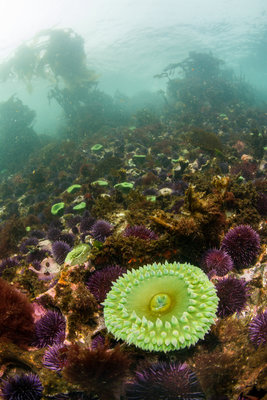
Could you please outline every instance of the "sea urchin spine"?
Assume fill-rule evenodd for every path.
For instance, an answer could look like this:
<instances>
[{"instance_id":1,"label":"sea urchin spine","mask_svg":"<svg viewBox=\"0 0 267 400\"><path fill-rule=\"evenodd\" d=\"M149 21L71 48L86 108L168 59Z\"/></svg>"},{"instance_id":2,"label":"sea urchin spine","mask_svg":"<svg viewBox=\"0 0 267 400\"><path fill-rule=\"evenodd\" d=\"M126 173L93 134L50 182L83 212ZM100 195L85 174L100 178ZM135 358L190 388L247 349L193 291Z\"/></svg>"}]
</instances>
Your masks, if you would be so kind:
<instances>
[{"instance_id":1,"label":"sea urchin spine","mask_svg":"<svg viewBox=\"0 0 267 400\"><path fill-rule=\"evenodd\" d=\"M154 364L140 372L136 373L135 381L131 384L128 385L127 392L127 400L173 400L180 399L195 400L204 399L205 397L197 380L195 375L186 364L161 362L161 363Z\"/></svg>"},{"instance_id":2,"label":"sea urchin spine","mask_svg":"<svg viewBox=\"0 0 267 400\"><path fill-rule=\"evenodd\" d=\"M231 257L234 263L235 268L240 269L245 268L252 264L255 260L260 250L260 238L258 234L251 226L247 225L240 225L228 231L223 240L221 245L221 249L227 252Z\"/></svg>"},{"instance_id":3,"label":"sea urchin spine","mask_svg":"<svg viewBox=\"0 0 267 400\"><path fill-rule=\"evenodd\" d=\"M258 314L251 322L249 326L249 337L251 341L256 347L261 345L265 345L267 341L267 309L263 312Z\"/></svg>"},{"instance_id":4,"label":"sea urchin spine","mask_svg":"<svg viewBox=\"0 0 267 400\"><path fill-rule=\"evenodd\" d=\"M42 396L43 387L38 376L35 374L32 373L28 374L16 375L3 382L1 389L2 393L2 397L6 400L41 400Z\"/></svg>"}]
</instances>

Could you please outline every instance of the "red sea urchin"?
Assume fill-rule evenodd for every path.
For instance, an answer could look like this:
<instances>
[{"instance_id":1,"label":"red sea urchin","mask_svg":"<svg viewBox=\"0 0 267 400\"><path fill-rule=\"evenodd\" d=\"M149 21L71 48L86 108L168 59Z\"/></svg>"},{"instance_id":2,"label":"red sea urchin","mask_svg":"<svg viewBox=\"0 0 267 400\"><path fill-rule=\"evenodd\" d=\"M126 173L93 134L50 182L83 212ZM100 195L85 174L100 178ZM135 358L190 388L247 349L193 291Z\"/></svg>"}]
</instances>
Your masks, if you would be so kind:
<instances>
[{"instance_id":1,"label":"red sea urchin","mask_svg":"<svg viewBox=\"0 0 267 400\"><path fill-rule=\"evenodd\" d=\"M197 380L195 375L186 364L161 362L161 363L154 364L145 370L136 373L135 380L134 382L128 385L127 392L127 400L175 400L182 399L193 400L204 399L205 397Z\"/></svg>"},{"instance_id":2,"label":"red sea urchin","mask_svg":"<svg viewBox=\"0 0 267 400\"><path fill-rule=\"evenodd\" d=\"M238 269L246 268L254 262L260 250L260 238L258 234L251 226L247 225L240 225L228 231L223 240L221 245L221 249L227 252L231 257L234 263L234 266Z\"/></svg>"},{"instance_id":3,"label":"red sea urchin","mask_svg":"<svg viewBox=\"0 0 267 400\"><path fill-rule=\"evenodd\" d=\"M261 345L265 345L267 341L267 310L263 311L265 312L260 313L254 318L253 319L249 325L249 337L252 343L257 347Z\"/></svg>"},{"instance_id":4,"label":"red sea urchin","mask_svg":"<svg viewBox=\"0 0 267 400\"><path fill-rule=\"evenodd\" d=\"M219 297L218 316L223 318L231 315L235 313L235 312L239 312L245 307L248 296L248 290L247 283L243 280L238 279L234 277L229 277L221 280L216 284L217 296Z\"/></svg>"},{"instance_id":5,"label":"red sea urchin","mask_svg":"<svg viewBox=\"0 0 267 400\"><path fill-rule=\"evenodd\" d=\"M10 378L2 383L1 388L1 397L6 400L40 400L42 397L43 387L38 376L35 374L32 373L28 374L16 375Z\"/></svg>"}]
</instances>

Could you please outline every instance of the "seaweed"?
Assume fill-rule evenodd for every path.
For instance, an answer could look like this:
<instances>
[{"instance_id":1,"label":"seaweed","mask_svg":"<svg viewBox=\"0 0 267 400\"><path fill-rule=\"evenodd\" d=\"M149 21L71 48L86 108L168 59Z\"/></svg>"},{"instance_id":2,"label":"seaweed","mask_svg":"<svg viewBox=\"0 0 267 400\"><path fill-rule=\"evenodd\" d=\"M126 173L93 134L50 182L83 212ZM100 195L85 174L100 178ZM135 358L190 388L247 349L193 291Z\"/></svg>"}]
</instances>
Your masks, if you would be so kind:
<instances>
[{"instance_id":1,"label":"seaweed","mask_svg":"<svg viewBox=\"0 0 267 400\"><path fill-rule=\"evenodd\" d=\"M18 346L27 347L33 338L34 329L33 312L33 308L26 296L17 290L7 282L0 278L0 290L1 294L0 315L0 341L10 341L17 344Z\"/></svg>"},{"instance_id":2,"label":"seaweed","mask_svg":"<svg viewBox=\"0 0 267 400\"><path fill-rule=\"evenodd\" d=\"M67 351L67 363L63 370L63 375L66 379L68 381L89 393L94 393L100 396L101 399L106 400L119 400L124 391L124 379L128 371L130 365L130 361L126 354L121 351L118 344L114 349L110 349L105 346L98 347L95 349L88 349L76 344L69 347Z\"/></svg>"},{"instance_id":3,"label":"seaweed","mask_svg":"<svg viewBox=\"0 0 267 400\"><path fill-rule=\"evenodd\" d=\"M0 251L1 257L8 257L12 253L16 252L18 243L25 234L25 228L21 218L18 218L14 216L9 219L3 223L0 227Z\"/></svg>"},{"instance_id":4,"label":"seaweed","mask_svg":"<svg viewBox=\"0 0 267 400\"><path fill-rule=\"evenodd\" d=\"M220 139L215 133L203 130L203 129L198 128L194 128L191 132L188 132L185 136L185 140L195 147L199 147L201 150L209 153L213 155L218 153L218 151L222 151L223 148L222 143Z\"/></svg>"},{"instance_id":5,"label":"seaweed","mask_svg":"<svg viewBox=\"0 0 267 400\"><path fill-rule=\"evenodd\" d=\"M201 349L193 358L194 366L202 387L207 395L212 396L218 396L227 395L232 399L236 399L241 392L247 393L255 386L260 390L267 386L266 375L264 378L264 360L266 356L266 350L262 347L256 350L248 340L247 328L247 324L246 320L237 320L231 317L218 323L216 328L220 343L212 352Z\"/></svg>"}]
</instances>

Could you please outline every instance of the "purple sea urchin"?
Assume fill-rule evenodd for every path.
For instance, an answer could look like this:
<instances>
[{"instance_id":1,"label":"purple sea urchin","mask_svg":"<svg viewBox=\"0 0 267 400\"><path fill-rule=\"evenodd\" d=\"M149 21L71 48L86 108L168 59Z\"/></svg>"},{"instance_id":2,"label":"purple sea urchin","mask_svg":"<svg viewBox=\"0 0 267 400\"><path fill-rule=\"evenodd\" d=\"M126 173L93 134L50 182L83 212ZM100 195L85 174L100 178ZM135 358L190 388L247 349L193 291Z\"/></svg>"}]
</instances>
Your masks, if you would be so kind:
<instances>
[{"instance_id":1,"label":"purple sea urchin","mask_svg":"<svg viewBox=\"0 0 267 400\"><path fill-rule=\"evenodd\" d=\"M52 245L52 250L55 261L59 264L63 264L68 253L70 252L71 248L68 244L62 241L55 241Z\"/></svg>"},{"instance_id":2,"label":"purple sea urchin","mask_svg":"<svg viewBox=\"0 0 267 400\"><path fill-rule=\"evenodd\" d=\"M38 245L38 239L35 237L30 237L23 241L20 246L20 251L24 254L28 253L29 250L34 247Z\"/></svg>"},{"instance_id":3,"label":"purple sea urchin","mask_svg":"<svg viewBox=\"0 0 267 400\"><path fill-rule=\"evenodd\" d=\"M40 400L42 397L43 387L38 376L35 374L32 373L28 374L16 375L10 378L1 385L2 397L6 400Z\"/></svg>"},{"instance_id":4,"label":"purple sea urchin","mask_svg":"<svg viewBox=\"0 0 267 400\"><path fill-rule=\"evenodd\" d=\"M82 217L79 215L75 215L77 216L74 216L67 220L66 222L69 228L74 229L72 228L76 228L76 225L81 222Z\"/></svg>"},{"instance_id":5,"label":"purple sea urchin","mask_svg":"<svg viewBox=\"0 0 267 400\"><path fill-rule=\"evenodd\" d=\"M221 245L221 249L227 252L231 257L234 263L234 265L237 269L241 269L247 267L254 262L260 250L260 238L258 234L251 226L247 225L240 225L228 231L223 240Z\"/></svg>"},{"instance_id":6,"label":"purple sea urchin","mask_svg":"<svg viewBox=\"0 0 267 400\"><path fill-rule=\"evenodd\" d=\"M92 339L91 344L91 349L95 349L100 346L100 347L105 345L105 338L99 334L97 335Z\"/></svg>"},{"instance_id":7,"label":"purple sea urchin","mask_svg":"<svg viewBox=\"0 0 267 400\"><path fill-rule=\"evenodd\" d=\"M91 233L93 237L97 240L101 242L104 242L108 236L110 236L112 232L113 228L113 226L108 222L104 220L97 220L93 225L91 229Z\"/></svg>"},{"instance_id":8,"label":"purple sea urchin","mask_svg":"<svg viewBox=\"0 0 267 400\"><path fill-rule=\"evenodd\" d=\"M40 271L42 267L41 263L39 262L41 261L35 260L31 263L32 266L36 271Z\"/></svg>"},{"instance_id":9,"label":"purple sea urchin","mask_svg":"<svg viewBox=\"0 0 267 400\"><path fill-rule=\"evenodd\" d=\"M4 270L10 268L12 268L18 266L19 263L16 257L12 257L14 258L7 258L1 261L0 264L0 276L1 276Z\"/></svg>"},{"instance_id":10,"label":"purple sea urchin","mask_svg":"<svg viewBox=\"0 0 267 400\"><path fill-rule=\"evenodd\" d=\"M73 234L69 233L61 233L60 238L59 236L59 240L66 243L72 248L74 245L75 240L75 236Z\"/></svg>"},{"instance_id":11,"label":"purple sea urchin","mask_svg":"<svg viewBox=\"0 0 267 400\"><path fill-rule=\"evenodd\" d=\"M226 275L233 267L233 262L229 254L222 250L214 249L210 249L204 254L203 261L203 267L204 271L208 274L209 277L214 276L212 275L222 276Z\"/></svg>"},{"instance_id":12,"label":"purple sea urchin","mask_svg":"<svg viewBox=\"0 0 267 400\"><path fill-rule=\"evenodd\" d=\"M31 237L35 237L39 239L41 239L45 238L46 235L45 232L42 231L37 229L38 230L33 230L29 232L31 233L29 233Z\"/></svg>"},{"instance_id":13,"label":"purple sea urchin","mask_svg":"<svg viewBox=\"0 0 267 400\"><path fill-rule=\"evenodd\" d=\"M110 266L103 269L95 272L90 276L88 281L87 286L90 291L99 302L103 302L105 299L107 294L110 290L113 282L114 282L126 271L119 266L115 265L116 266Z\"/></svg>"},{"instance_id":14,"label":"purple sea urchin","mask_svg":"<svg viewBox=\"0 0 267 400\"><path fill-rule=\"evenodd\" d=\"M104 302L104 316L107 329L116 337L145 350L154 351L169 351L190 346L205 336L214 320L216 315L218 300L214 286L202 270L189 264L169 263L146 265L136 270L129 271L121 276L113 285Z\"/></svg>"},{"instance_id":15,"label":"purple sea urchin","mask_svg":"<svg viewBox=\"0 0 267 400\"><path fill-rule=\"evenodd\" d=\"M193 400L204 399L205 397L197 380L196 376L189 368L186 364L161 362L153 365L141 372L136 373L135 381L132 384L128 385L127 392L127 399L130 400L171 400L184 399Z\"/></svg>"},{"instance_id":16,"label":"purple sea urchin","mask_svg":"<svg viewBox=\"0 0 267 400\"><path fill-rule=\"evenodd\" d=\"M60 312L54 311L49 310L35 325L35 330L36 338L35 343L36 347L42 348L50 345L58 344L64 341L65 335L66 322L64 317Z\"/></svg>"},{"instance_id":17,"label":"purple sea urchin","mask_svg":"<svg viewBox=\"0 0 267 400\"><path fill-rule=\"evenodd\" d=\"M92 227L95 222L95 218L91 216L84 216L81 221L80 224L80 231L83 233L88 232Z\"/></svg>"},{"instance_id":18,"label":"purple sea urchin","mask_svg":"<svg viewBox=\"0 0 267 400\"><path fill-rule=\"evenodd\" d=\"M64 351L66 347L62 344L58 344L51 347L51 346L45 351L43 359L43 365L47 368L55 371L60 372L64 366L66 361L66 356L65 351Z\"/></svg>"},{"instance_id":19,"label":"purple sea urchin","mask_svg":"<svg viewBox=\"0 0 267 400\"><path fill-rule=\"evenodd\" d=\"M223 318L231 315L236 312L238 313L244 308L247 301L248 295L248 290L247 283L243 280L238 279L234 277L229 277L221 280L216 284L217 294L219 298L218 315Z\"/></svg>"},{"instance_id":20,"label":"purple sea urchin","mask_svg":"<svg viewBox=\"0 0 267 400\"><path fill-rule=\"evenodd\" d=\"M154 240L158 239L158 236L154 232L142 225L137 225L135 226L131 226L127 227L123 233L123 236L128 237L136 237L145 240Z\"/></svg>"},{"instance_id":21,"label":"purple sea urchin","mask_svg":"<svg viewBox=\"0 0 267 400\"><path fill-rule=\"evenodd\" d=\"M253 319L249 325L249 337L252 343L256 346L265 345L267 341L267 310L263 311L265 312L260 313L254 318Z\"/></svg>"},{"instance_id":22,"label":"purple sea urchin","mask_svg":"<svg viewBox=\"0 0 267 400\"><path fill-rule=\"evenodd\" d=\"M50 241L55 242L53 241L58 241L60 237L61 233L61 230L60 229L55 227L51 227L48 231L47 233L47 237Z\"/></svg>"},{"instance_id":23,"label":"purple sea urchin","mask_svg":"<svg viewBox=\"0 0 267 400\"><path fill-rule=\"evenodd\" d=\"M50 252L48 250L42 249L36 249L32 251L27 255L26 260L28 263L32 263L34 261L41 261L45 258L50 255Z\"/></svg>"}]
</instances>

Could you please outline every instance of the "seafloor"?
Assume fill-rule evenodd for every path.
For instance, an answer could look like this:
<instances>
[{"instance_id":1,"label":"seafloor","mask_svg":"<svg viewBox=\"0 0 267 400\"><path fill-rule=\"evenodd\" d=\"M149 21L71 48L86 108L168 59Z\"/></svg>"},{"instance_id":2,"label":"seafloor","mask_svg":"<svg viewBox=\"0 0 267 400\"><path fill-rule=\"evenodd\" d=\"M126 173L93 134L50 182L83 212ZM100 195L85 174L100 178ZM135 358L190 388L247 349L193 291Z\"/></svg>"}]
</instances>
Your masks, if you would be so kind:
<instances>
[{"instance_id":1,"label":"seafloor","mask_svg":"<svg viewBox=\"0 0 267 400\"><path fill-rule=\"evenodd\" d=\"M2 397L6 399L130 399L135 400L214 399L266 399L267 381L266 369L267 351L266 284L267 202L266 157L267 113L253 110L241 111L233 107L227 114L217 114L201 129L195 128L195 124L166 121L121 128L105 127L101 132L77 141L69 139L52 140L30 156L22 169L14 173L2 172L0 198L1 213L0 240L0 370ZM216 318L204 338L188 348L178 344L170 351L148 351L115 337L106 329L103 314L103 304L112 282L125 272L145 265L166 262L192 263L202 269L217 289L219 304ZM14 387L30 395L16 395Z\"/></svg>"}]
</instances>

